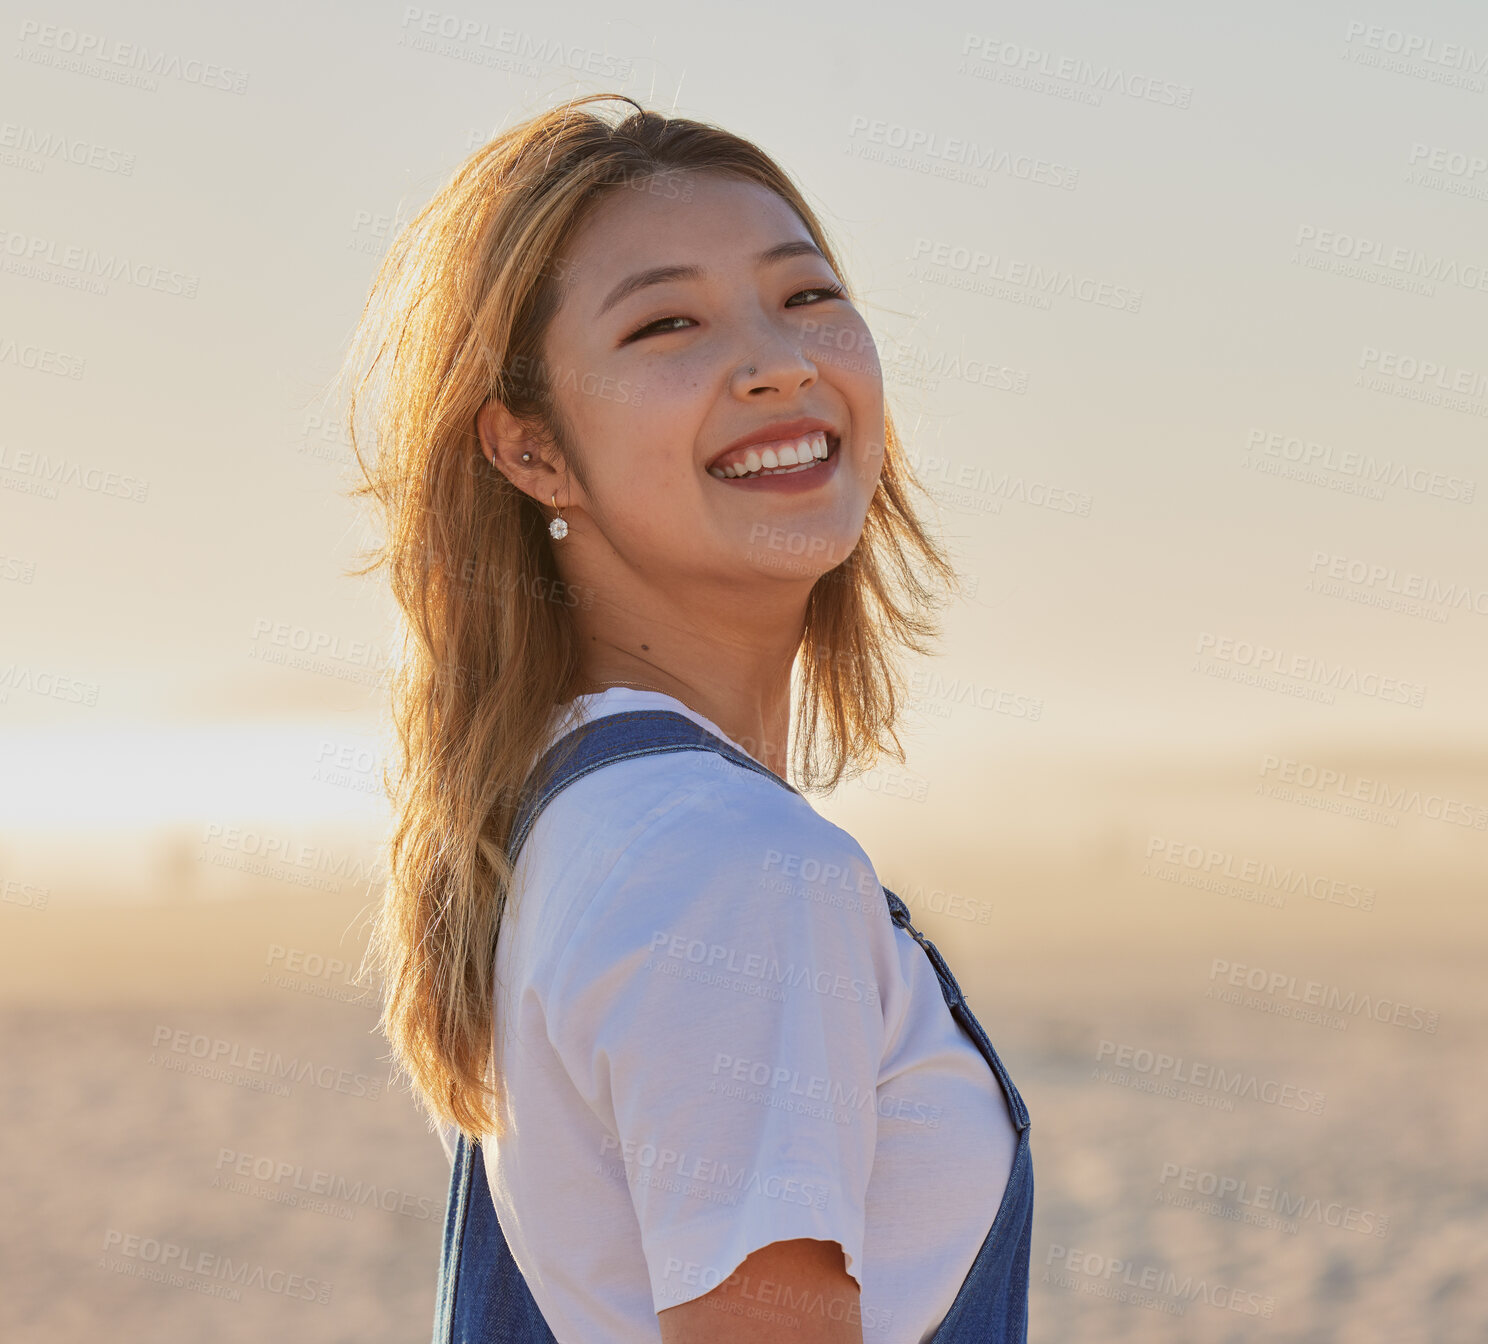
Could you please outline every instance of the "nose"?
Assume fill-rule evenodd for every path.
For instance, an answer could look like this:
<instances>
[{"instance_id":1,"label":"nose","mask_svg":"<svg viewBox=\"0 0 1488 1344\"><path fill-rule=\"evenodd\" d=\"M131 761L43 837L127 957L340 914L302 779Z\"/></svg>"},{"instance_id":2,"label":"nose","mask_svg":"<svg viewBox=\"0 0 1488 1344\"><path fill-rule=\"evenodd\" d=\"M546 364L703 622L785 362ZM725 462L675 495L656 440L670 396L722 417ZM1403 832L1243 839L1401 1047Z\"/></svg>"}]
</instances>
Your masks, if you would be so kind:
<instances>
[{"instance_id":1,"label":"nose","mask_svg":"<svg viewBox=\"0 0 1488 1344\"><path fill-rule=\"evenodd\" d=\"M805 353L799 342L778 331L752 346L747 360L741 361L734 380L736 393L745 396L771 391L789 394L812 385L818 377L817 366Z\"/></svg>"}]
</instances>

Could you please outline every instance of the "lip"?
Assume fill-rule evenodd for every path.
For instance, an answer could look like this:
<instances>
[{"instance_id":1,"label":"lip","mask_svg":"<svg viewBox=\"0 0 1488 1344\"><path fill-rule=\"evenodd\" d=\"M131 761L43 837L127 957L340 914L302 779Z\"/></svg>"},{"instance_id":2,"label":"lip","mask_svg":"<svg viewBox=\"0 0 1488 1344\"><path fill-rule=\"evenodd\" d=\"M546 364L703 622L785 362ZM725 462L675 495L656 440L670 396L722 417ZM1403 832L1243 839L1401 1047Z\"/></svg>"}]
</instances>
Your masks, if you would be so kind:
<instances>
[{"instance_id":1,"label":"lip","mask_svg":"<svg viewBox=\"0 0 1488 1344\"><path fill-rule=\"evenodd\" d=\"M709 479L730 490L749 491L790 494L810 491L821 487L834 477L842 452L842 445L839 440L831 449L827 458L819 461L817 465L806 470L774 474L769 473L749 477L720 479L709 475Z\"/></svg>"},{"instance_id":2,"label":"lip","mask_svg":"<svg viewBox=\"0 0 1488 1344\"><path fill-rule=\"evenodd\" d=\"M767 444L801 437L819 430L840 441L840 431L831 423L815 417L802 417L796 419L777 421L734 441L718 452L705 465L705 471L714 465L727 454L759 444Z\"/></svg>"}]
</instances>

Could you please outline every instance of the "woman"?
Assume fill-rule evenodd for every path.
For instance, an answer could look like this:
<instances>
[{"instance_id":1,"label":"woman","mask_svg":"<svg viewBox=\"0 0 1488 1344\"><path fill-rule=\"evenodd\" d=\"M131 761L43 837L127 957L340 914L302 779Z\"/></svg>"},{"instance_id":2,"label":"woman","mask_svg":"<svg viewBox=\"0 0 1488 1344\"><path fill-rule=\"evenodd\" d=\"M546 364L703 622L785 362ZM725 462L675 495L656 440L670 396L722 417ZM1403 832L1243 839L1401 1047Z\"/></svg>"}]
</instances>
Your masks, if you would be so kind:
<instances>
[{"instance_id":1,"label":"woman","mask_svg":"<svg viewBox=\"0 0 1488 1344\"><path fill-rule=\"evenodd\" d=\"M793 758L800 787L828 788L898 745L896 652L924 650L933 595L917 567L948 583L955 575L915 515L873 344L815 216L782 170L754 145L710 126L641 110L615 125L586 110L597 94L531 120L472 154L389 252L361 325L348 424L361 461L360 407L375 384L377 456L357 494L374 493L388 520L384 561L410 637L393 696L403 754L387 892L371 948L387 992L382 1024L454 1161L439 1278L434 1341L891 1343L1024 1340L1033 1185L1026 1108L946 967L852 837L820 816L786 778Z\"/></svg>"}]
</instances>

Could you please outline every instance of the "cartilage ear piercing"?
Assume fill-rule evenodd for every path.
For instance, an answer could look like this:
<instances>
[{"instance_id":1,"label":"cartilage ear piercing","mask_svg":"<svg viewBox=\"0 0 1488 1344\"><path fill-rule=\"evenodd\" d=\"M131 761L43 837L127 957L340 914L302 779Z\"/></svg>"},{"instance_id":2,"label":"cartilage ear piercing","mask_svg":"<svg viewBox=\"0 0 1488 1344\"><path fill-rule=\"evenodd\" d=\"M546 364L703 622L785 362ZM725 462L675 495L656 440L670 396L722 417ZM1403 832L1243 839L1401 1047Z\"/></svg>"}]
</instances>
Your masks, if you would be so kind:
<instances>
[{"instance_id":1,"label":"cartilage ear piercing","mask_svg":"<svg viewBox=\"0 0 1488 1344\"><path fill-rule=\"evenodd\" d=\"M549 535L555 539L562 539L567 535L568 525L561 515L561 508L556 517L549 522ZM556 493L552 497L553 506L557 509L556 500Z\"/></svg>"},{"instance_id":2,"label":"cartilage ear piercing","mask_svg":"<svg viewBox=\"0 0 1488 1344\"><path fill-rule=\"evenodd\" d=\"M524 463L530 463L532 460L532 455L530 451L522 453L521 460Z\"/></svg>"}]
</instances>

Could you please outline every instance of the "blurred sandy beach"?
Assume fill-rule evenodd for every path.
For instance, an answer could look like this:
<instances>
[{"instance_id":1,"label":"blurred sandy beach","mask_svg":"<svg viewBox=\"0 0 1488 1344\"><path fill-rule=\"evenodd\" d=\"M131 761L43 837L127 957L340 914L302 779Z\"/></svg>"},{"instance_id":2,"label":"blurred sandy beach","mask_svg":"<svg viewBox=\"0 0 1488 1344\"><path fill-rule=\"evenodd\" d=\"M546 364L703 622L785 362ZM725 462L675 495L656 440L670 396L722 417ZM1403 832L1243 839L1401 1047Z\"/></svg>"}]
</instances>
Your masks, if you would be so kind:
<instances>
[{"instance_id":1,"label":"blurred sandy beach","mask_svg":"<svg viewBox=\"0 0 1488 1344\"><path fill-rule=\"evenodd\" d=\"M954 849L935 837L928 810L900 804L893 823L870 831L875 798L818 803L859 833L899 837L905 852L869 854L947 955L1027 1099L1032 1114L1037 1196L1030 1338L1041 1341L1481 1341L1488 1319L1488 1180L1481 1143L1488 999L1483 987L1485 833L1416 815L1357 821L1246 793L1239 769L1137 776L1053 768L1000 796L989 781L984 847ZM0 1321L7 1339L183 1338L399 1341L424 1337L430 1324L447 1170L442 1150L391 1078L367 992L349 981L363 948L365 893L296 893L267 881L253 895L108 906L59 893L49 908L6 907L0 980L10 1054L6 1182L28 1219L26 1236L10 1235ZM1297 892L1269 905L1258 882L1221 894L1142 870L1154 838L1201 841L1206 854L1261 855L1372 894L1372 909ZM1476 761L1375 761L1375 774L1482 797ZM179 1259L232 1256L254 1275L233 1300L212 1276L151 1266L167 1243ZM289 1060L296 1081L276 1085L262 1060ZM1064 820L1041 834L1035 818Z\"/></svg>"}]
</instances>

